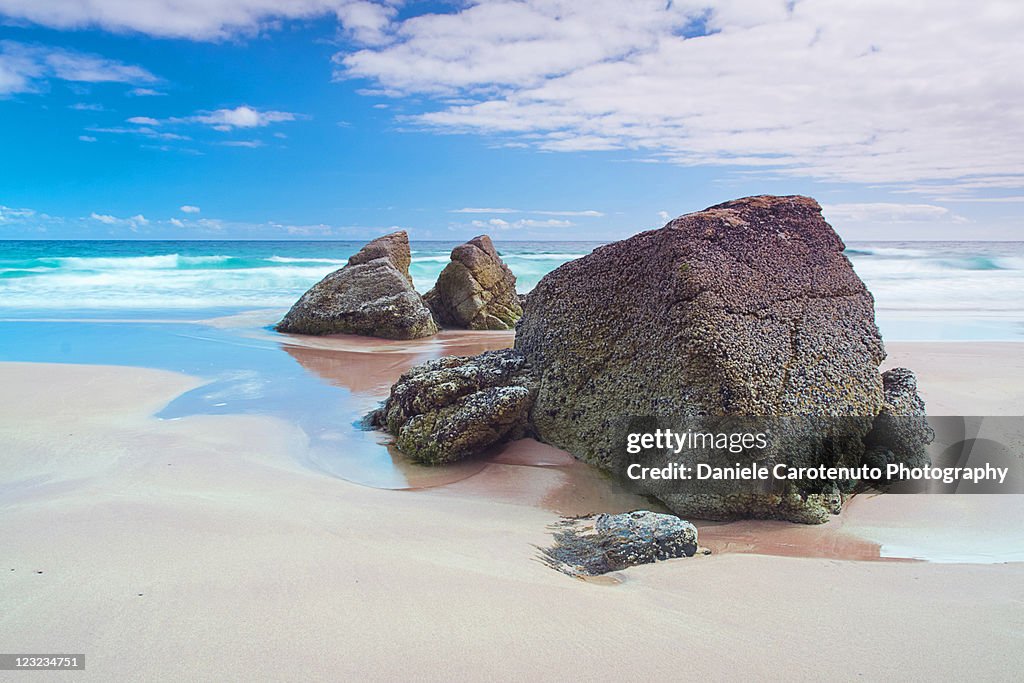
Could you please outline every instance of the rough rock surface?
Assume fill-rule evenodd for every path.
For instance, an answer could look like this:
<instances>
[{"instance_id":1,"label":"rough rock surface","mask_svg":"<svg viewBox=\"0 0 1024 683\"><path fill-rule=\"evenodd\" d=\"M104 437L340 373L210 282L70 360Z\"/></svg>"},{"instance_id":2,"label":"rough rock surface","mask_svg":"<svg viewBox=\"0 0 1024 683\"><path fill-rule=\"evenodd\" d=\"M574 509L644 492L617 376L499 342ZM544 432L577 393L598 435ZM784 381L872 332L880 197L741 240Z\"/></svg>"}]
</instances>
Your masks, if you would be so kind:
<instances>
[{"instance_id":1,"label":"rough rock surface","mask_svg":"<svg viewBox=\"0 0 1024 683\"><path fill-rule=\"evenodd\" d=\"M934 440L935 435L926 418L925 403L918 394L917 379L913 372L906 368L894 368L882 373L884 404L874 421L872 429L865 437L865 464L882 468L891 463L902 462L913 468L930 463L925 448Z\"/></svg>"},{"instance_id":2,"label":"rough rock surface","mask_svg":"<svg viewBox=\"0 0 1024 683\"><path fill-rule=\"evenodd\" d=\"M675 516L647 511L635 511L621 514L608 514L564 520L553 527L555 542L553 546L541 550L543 560L551 567L573 576L593 576L662 560L693 556L700 550L697 540L697 530L694 525Z\"/></svg>"},{"instance_id":3,"label":"rough rock surface","mask_svg":"<svg viewBox=\"0 0 1024 683\"><path fill-rule=\"evenodd\" d=\"M632 415L797 415L850 416L851 432L831 435L833 464L855 464L863 454L859 442L883 404L882 381L877 369L885 354L874 319L873 299L843 253L843 243L822 217L820 206L811 198L759 196L729 202L678 218L663 227L602 247L547 274L530 294L514 345L535 369L540 386L533 410L533 425L540 438L594 464L610 469L616 450L616 422ZM804 522L823 521L836 507L834 490L817 495L749 496L685 496L665 501L677 514L706 518L775 517ZM793 465L815 465L822 457L821 438L810 434L804 450L788 454Z\"/></svg>"},{"instance_id":4,"label":"rough rock surface","mask_svg":"<svg viewBox=\"0 0 1024 683\"><path fill-rule=\"evenodd\" d=\"M434 335L439 329L421 296L413 289L409 273L410 251L406 233L401 231L373 240L350 258L346 266L332 273L308 290L292 307L277 327L280 332L317 335L340 333L357 334L395 339L409 339Z\"/></svg>"},{"instance_id":5,"label":"rough rock surface","mask_svg":"<svg viewBox=\"0 0 1024 683\"><path fill-rule=\"evenodd\" d=\"M406 278L412 285L412 280L409 270L411 263L411 252L407 231L398 231L375 239L368 243L358 252L348 259L348 265L354 265L363 264L379 258L387 258Z\"/></svg>"},{"instance_id":6,"label":"rough rock surface","mask_svg":"<svg viewBox=\"0 0 1024 683\"><path fill-rule=\"evenodd\" d=\"M479 452L496 442L523 436L527 428L528 416L535 392L522 356L511 349L487 352L475 357L444 357L416 367L404 374L393 387L385 405L373 415L372 421L396 436L396 444L403 453L420 462L431 464L451 462Z\"/></svg>"},{"instance_id":7,"label":"rough rock surface","mask_svg":"<svg viewBox=\"0 0 1024 683\"><path fill-rule=\"evenodd\" d=\"M441 273L434 288L423 297L441 325L480 330L497 330L512 329L523 313L516 287L516 278L500 257L488 236L481 235L453 249L451 253L451 260Z\"/></svg>"},{"instance_id":8,"label":"rough rock surface","mask_svg":"<svg viewBox=\"0 0 1024 683\"><path fill-rule=\"evenodd\" d=\"M622 475L624 430L637 431L636 425L688 425L753 418L748 433L770 425L770 447L755 454L718 453L729 467L736 461L783 462L793 467L855 467L881 457L910 461L923 457L924 423L907 432L896 430L885 416L912 416L923 421L923 407L910 372L889 371L885 386L877 368L886 355L874 318L873 299L843 253L844 244L822 217L819 205L811 198L759 196L729 202L676 219L663 227L602 247L547 274L526 299L515 342L517 368L505 386L529 388L529 425L518 416L504 438L522 429L616 475ZM840 511L845 497L859 483L803 480L737 487L733 481L687 489L645 482L639 492L654 495L679 515L706 519L769 518L819 524ZM386 428L399 436L399 447L410 453L437 448L435 428L411 430L389 417ZM388 402L387 415L406 399L396 396L400 382ZM456 359L458 365L473 365L469 359ZM486 429L474 421L475 433Z\"/></svg>"}]
</instances>

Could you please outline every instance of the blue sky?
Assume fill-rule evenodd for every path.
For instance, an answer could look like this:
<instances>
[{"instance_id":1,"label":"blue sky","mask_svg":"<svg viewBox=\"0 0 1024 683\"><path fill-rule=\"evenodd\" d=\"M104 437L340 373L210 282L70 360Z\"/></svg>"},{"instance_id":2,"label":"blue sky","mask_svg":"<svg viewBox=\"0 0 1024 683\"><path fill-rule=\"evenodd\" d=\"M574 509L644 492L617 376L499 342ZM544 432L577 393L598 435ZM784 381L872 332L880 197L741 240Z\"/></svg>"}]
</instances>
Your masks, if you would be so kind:
<instances>
[{"instance_id":1,"label":"blue sky","mask_svg":"<svg viewBox=\"0 0 1024 683\"><path fill-rule=\"evenodd\" d=\"M846 239L1019 239L1024 193L1024 73L1024 7L1014 2L980 2L967 17L955 1L911 3L745 0L690 2L522 0L447 3L347 0L0 0L0 238L363 239L400 226L419 239L459 239L486 232L498 239L612 239L660 225L668 218L738 196L765 193L814 195L825 207L826 216Z\"/></svg>"}]
</instances>

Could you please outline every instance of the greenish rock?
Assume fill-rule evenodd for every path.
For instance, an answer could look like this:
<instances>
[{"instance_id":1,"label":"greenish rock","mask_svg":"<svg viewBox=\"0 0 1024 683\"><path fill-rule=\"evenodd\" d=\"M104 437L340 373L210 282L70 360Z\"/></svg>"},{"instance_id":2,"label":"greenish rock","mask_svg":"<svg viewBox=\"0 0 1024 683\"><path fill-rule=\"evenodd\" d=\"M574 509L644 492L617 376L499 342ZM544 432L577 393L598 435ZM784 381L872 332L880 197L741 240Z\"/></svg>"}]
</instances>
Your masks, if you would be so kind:
<instances>
[{"instance_id":1,"label":"greenish rock","mask_svg":"<svg viewBox=\"0 0 1024 683\"><path fill-rule=\"evenodd\" d=\"M431 336L439 329L430 311L413 287L408 269L411 261L407 234L401 231L374 240L350 258L346 266L330 274L307 291L292 307L276 328L279 332L316 335L347 333L394 339L410 339Z\"/></svg>"},{"instance_id":2,"label":"greenish rock","mask_svg":"<svg viewBox=\"0 0 1024 683\"><path fill-rule=\"evenodd\" d=\"M477 454L496 443L523 436L528 431L528 417L535 391L522 356L510 349L487 352L475 357L444 357L413 368L398 379L384 405L372 415L372 422L395 436L398 448L413 460L427 464L444 464Z\"/></svg>"},{"instance_id":3,"label":"greenish rock","mask_svg":"<svg viewBox=\"0 0 1024 683\"><path fill-rule=\"evenodd\" d=\"M516 289L516 278L500 257L489 237L483 234L453 249L451 253L451 260L441 273L434 287L423 297L438 321L445 326L478 330L498 330L513 329L523 310Z\"/></svg>"}]
</instances>

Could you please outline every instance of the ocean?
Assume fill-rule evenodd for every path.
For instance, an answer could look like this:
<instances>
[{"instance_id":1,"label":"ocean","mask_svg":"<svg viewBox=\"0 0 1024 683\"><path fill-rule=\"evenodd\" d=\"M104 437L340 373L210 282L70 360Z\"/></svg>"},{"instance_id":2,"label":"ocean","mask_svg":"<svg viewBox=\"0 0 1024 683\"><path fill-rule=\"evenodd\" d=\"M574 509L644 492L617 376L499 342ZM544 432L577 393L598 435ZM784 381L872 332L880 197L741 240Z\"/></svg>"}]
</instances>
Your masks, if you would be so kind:
<instances>
[{"instance_id":1,"label":"ocean","mask_svg":"<svg viewBox=\"0 0 1024 683\"><path fill-rule=\"evenodd\" d=\"M364 242L235 241L0 241L0 318L139 317L196 317L258 309L287 309L311 284L340 267ZM886 340L1012 340L1024 337L1024 242L850 242L846 254L875 297L879 324ZM528 292L548 272L570 260L589 253L600 242L566 241L558 242L496 242L503 257L517 277L520 292ZM415 242L411 271L416 286L422 293L431 287L456 242Z\"/></svg>"}]
</instances>

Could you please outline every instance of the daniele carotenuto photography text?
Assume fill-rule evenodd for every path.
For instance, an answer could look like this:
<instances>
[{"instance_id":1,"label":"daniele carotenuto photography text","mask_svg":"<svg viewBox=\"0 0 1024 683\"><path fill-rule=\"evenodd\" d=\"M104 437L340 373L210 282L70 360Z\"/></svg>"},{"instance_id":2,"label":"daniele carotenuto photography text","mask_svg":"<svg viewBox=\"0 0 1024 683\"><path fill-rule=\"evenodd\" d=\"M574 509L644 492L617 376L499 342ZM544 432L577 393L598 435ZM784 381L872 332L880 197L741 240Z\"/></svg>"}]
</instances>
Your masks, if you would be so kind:
<instances>
[{"instance_id":1,"label":"daniele carotenuto photography text","mask_svg":"<svg viewBox=\"0 0 1024 683\"><path fill-rule=\"evenodd\" d=\"M1023 665L1024 527L1024 4L1014 0L893 2L831 0L0 0L0 681L624 681L694 677L709 680L1016 680Z\"/></svg>"}]
</instances>

